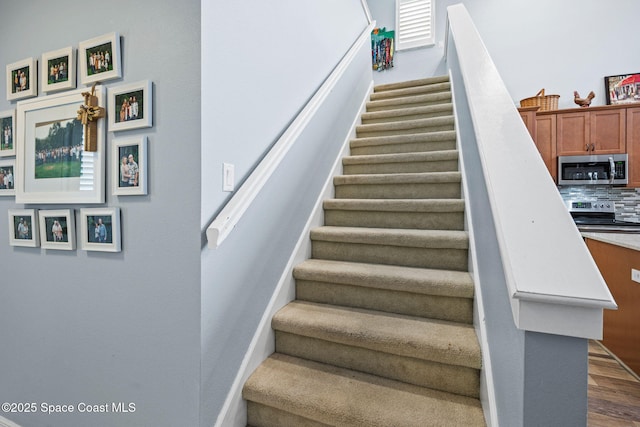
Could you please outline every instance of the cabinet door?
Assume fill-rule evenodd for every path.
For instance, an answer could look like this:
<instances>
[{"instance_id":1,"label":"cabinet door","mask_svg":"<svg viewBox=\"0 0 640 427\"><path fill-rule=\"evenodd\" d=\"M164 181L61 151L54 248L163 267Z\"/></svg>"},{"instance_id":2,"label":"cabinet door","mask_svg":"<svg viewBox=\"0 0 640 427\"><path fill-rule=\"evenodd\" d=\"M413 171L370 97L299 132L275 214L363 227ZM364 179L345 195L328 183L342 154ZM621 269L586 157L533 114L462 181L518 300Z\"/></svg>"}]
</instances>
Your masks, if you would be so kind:
<instances>
[{"instance_id":1,"label":"cabinet door","mask_svg":"<svg viewBox=\"0 0 640 427\"><path fill-rule=\"evenodd\" d=\"M584 155L588 154L588 149L591 142L590 135L589 112L583 112L557 114L557 155Z\"/></svg>"},{"instance_id":2,"label":"cabinet door","mask_svg":"<svg viewBox=\"0 0 640 427\"><path fill-rule=\"evenodd\" d=\"M535 142L538 150L553 179L557 182L557 168L556 145L556 117L555 113L550 115L541 115L536 118L536 137Z\"/></svg>"},{"instance_id":3,"label":"cabinet door","mask_svg":"<svg viewBox=\"0 0 640 427\"><path fill-rule=\"evenodd\" d=\"M629 178L628 187L640 187L640 107L635 108L628 108L627 111L626 123L627 129L626 133L627 139L627 150L629 158Z\"/></svg>"},{"instance_id":4,"label":"cabinet door","mask_svg":"<svg viewBox=\"0 0 640 427\"><path fill-rule=\"evenodd\" d=\"M593 111L589 113L590 131L590 137L594 153L599 154L616 154L626 152L626 115L624 109L613 110Z\"/></svg>"}]
</instances>

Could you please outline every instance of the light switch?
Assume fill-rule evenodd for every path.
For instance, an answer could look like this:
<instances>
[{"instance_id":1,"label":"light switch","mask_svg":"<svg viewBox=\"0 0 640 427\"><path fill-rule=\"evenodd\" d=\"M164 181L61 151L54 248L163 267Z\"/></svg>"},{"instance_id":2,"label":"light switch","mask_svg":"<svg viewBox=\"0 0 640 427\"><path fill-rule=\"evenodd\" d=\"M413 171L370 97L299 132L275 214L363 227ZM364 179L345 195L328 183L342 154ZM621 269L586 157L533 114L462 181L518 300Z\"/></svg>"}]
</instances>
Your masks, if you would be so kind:
<instances>
[{"instance_id":1,"label":"light switch","mask_svg":"<svg viewBox=\"0 0 640 427\"><path fill-rule=\"evenodd\" d=\"M234 165L227 163L223 163L223 191L230 192L234 191L235 184L234 171Z\"/></svg>"},{"instance_id":2,"label":"light switch","mask_svg":"<svg viewBox=\"0 0 640 427\"><path fill-rule=\"evenodd\" d=\"M640 283L640 270L637 270L632 268L631 271L631 277L633 281Z\"/></svg>"}]
</instances>

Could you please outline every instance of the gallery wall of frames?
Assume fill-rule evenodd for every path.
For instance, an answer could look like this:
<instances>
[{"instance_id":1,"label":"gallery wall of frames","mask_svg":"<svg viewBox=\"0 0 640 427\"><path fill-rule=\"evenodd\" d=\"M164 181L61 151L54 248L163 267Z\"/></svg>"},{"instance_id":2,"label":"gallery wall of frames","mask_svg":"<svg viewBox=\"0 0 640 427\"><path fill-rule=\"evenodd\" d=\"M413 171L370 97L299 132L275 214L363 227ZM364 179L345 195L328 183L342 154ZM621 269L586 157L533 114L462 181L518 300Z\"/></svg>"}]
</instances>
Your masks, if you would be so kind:
<instances>
[{"instance_id":1,"label":"gallery wall of frames","mask_svg":"<svg viewBox=\"0 0 640 427\"><path fill-rule=\"evenodd\" d=\"M6 65L6 86L7 100L15 104L15 108L0 112L0 197L14 197L17 204L24 204L23 208L8 210L9 244L15 246L62 250L121 252L121 212L118 206L105 206L107 190L114 198L147 195L147 136L127 135L128 130L152 127L153 83L148 80L106 87L101 83L123 79L119 34L114 32L79 42L77 47L71 46L44 53L39 57L29 57ZM54 204L56 209L44 209L36 206ZM107 147L106 136L108 132L114 134Z\"/></svg>"}]
</instances>

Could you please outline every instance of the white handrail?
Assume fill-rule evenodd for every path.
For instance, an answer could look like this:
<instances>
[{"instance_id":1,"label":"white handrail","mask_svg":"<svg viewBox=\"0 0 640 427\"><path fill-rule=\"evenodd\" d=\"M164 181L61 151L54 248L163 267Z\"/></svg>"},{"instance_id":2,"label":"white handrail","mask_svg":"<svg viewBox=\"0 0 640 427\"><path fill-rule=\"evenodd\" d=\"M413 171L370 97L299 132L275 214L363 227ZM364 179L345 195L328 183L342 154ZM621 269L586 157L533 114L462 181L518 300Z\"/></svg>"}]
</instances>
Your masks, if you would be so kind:
<instances>
[{"instance_id":1,"label":"white handrail","mask_svg":"<svg viewBox=\"0 0 640 427\"><path fill-rule=\"evenodd\" d=\"M223 242L240 220L269 178L275 171L280 163L294 144L313 116L339 80L365 41L369 40L374 23L370 23L364 30L349 50L322 85L266 155L209 226L206 231L209 248L216 248Z\"/></svg>"},{"instance_id":2,"label":"white handrail","mask_svg":"<svg viewBox=\"0 0 640 427\"><path fill-rule=\"evenodd\" d=\"M464 6L459 4L448 7L448 25L455 48L469 105L495 227L514 318L517 328L533 331L597 339L602 334L602 309L616 308L616 304L586 247L529 135L501 78Z\"/></svg>"}]
</instances>

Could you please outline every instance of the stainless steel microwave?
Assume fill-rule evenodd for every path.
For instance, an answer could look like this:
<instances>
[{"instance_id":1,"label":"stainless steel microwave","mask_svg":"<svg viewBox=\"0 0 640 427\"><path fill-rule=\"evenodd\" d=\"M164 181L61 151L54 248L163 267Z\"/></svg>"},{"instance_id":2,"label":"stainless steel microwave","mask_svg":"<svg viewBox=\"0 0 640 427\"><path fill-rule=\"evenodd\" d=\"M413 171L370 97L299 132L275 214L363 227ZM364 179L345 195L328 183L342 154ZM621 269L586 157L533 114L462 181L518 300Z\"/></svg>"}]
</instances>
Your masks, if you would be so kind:
<instances>
[{"instance_id":1,"label":"stainless steel microwave","mask_svg":"<svg viewBox=\"0 0 640 427\"><path fill-rule=\"evenodd\" d=\"M570 156L558 156L558 185L626 185L628 182L628 154L612 154L610 155L592 155Z\"/></svg>"}]
</instances>

